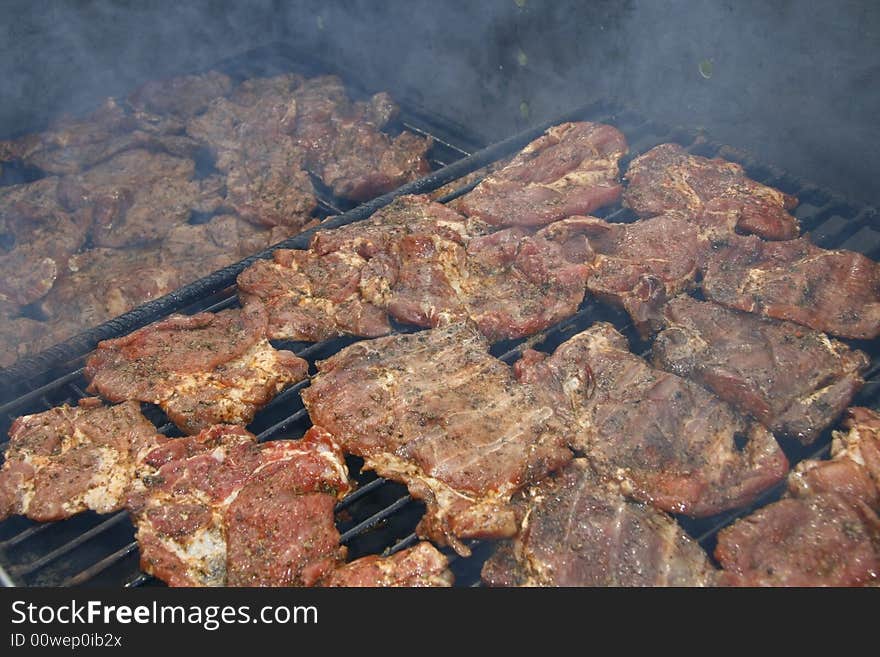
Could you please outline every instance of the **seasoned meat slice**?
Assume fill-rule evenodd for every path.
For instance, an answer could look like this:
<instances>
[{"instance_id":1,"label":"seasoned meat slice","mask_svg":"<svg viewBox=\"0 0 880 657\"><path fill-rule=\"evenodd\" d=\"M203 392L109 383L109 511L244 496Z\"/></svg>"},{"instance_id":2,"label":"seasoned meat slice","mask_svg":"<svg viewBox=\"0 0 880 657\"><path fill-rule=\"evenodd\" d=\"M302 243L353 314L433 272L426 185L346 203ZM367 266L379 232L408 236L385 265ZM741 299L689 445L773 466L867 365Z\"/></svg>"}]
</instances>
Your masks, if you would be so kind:
<instances>
[{"instance_id":1,"label":"seasoned meat slice","mask_svg":"<svg viewBox=\"0 0 880 657\"><path fill-rule=\"evenodd\" d=\"M880 511L880 413L864 407L854 407L847 410L843 426L848 431L835 431L832 443L830 460L805 460L799 463L789 476L789 492L801 497L823 492L838 492L862 500L876 511Z\"/></svg>"},{"instance_id":2,"label":"seasoned meat slice","mask_svg":"<svg viewBox=\"0 0 880 657\"><path fill-rule=\"evenodd\" d=\"M723 570L718 582L732 586L851 586L876 585L880 576L880 519L864 502L841 493L824 492L803 498L787 498L771 504L740 520L719 533L715 556Z\"/></svg>"},{"instance_id":3,"label":"seasoned meat slice","mask_svg":"<svg viewBox=\"0 0 880 657\"><path fill-rule=\"evenodd\" d=\"M139 149L124 152L111 159L80 174L66 177L59 192L65 205L71 209L91 208L93 216L91 238L94 245L114 248L158 242L174 227L186 223L193 211L214 212L222 203L222 181L215 176L200 180L194 179L195 163L191 160Z\"/></svg>"},{"instance_id":4,"label":"seasoned meat slice","mask_svg":"<svg viewBox=\"0 0 880 657\"><path fill-rule=\"evenodd\" d=\"M496 586L706 586L713 584L714 570L702 549L685 533L671 517L647 504L628 501L617 491L610 488L595 475L586 459L575 459L561 471L518 495L515 500L520 526L517 537L503 542L483 567L482 578L485 583Z\"/></svg>"},{"instance_id":5,"label":"seasoned meat slice","mask_svg":"<svg viewBox=\"0 0 880 657\"><path fill-rule=\"evenodd\" d=\"M330 587L450 587L454 581L454 576L448 569L448 562L445 556L428 542L420 542L416 546L398 552L390 556L384 557L374 555L363 557L338 568L329 575L320 585Z\"/></svg>"},{"instance_id":6,"label":"seasoned meat slice","mask_svg":"<svg viewBox=\"0 0 880 657\"><path fill-rule=\"evenodd\" d=\"M703 289L706 297L723 305L745 311L796 322L820 331L847 338L872 339L880 335L880 264L856 252L844 250L825 250L814 245L806 238L776 243L763 241L755 237L746 238L733 236L727 244L717 249L709 260L704 276Z\"/></svg>"},{"instance_id":7,"label":"seasoned meat slice","mask_svg":"<svg viewBox=\"0 0 880 657\"><path fill-rule=\"evenodd\" d=\"M744 233L753 233L770 240L786 240L796 238L799 232L798 220L787 211L797 206L797 199L780 191L749 179L740 165L718 158L710 159L690 154L678 144L661 144L633 160L624 177L628 184L622 202L642 217L651 217L671 211L680 211L696 222L706 210L724 216L729 229Z\"/></svg>"},{"instance_id":8,"label":"seasoned meat slice","mask_svg":"<svg viewBox=\"0 0 880 657\"><path fill-rule=\"evenodd\" d=\"M60 340L68 336L61 336L56 339L56 333L49 323L32 319L27 317L8 317L0 314L0 368L9 367L25 356L37 353L53 345Z\"/></svg>"},{"instance_id":9,"label":"seasoned meat slice","mask_svg":"<svg viewBox=\"0 0 880 657\"><path fill-rule=\"evenodd\" d=\"M789 322L768 319L682 296L669 302L665 310L667 326L658 336L653 347L654 362L660 367L681 376L697 381L740 410L751 415L772 431L796 438L806 445L813 441L843 412L863 383L860 373L870 364L866 355L820 333Z\"/></svg>"},{"instance_id":10,"label":"seasoned meat slice","mask_svg":"<svg viewBox=\"0 0 880 657\"><path fill-rule=\"evenodd\" d=\"M495 225L542 225L574 215L586 215L619 199L622 189L619 180L619 159L629 151L623 134L609 125L581 122L561 124L548 129L546 133L525 147L507 166L488 176L473 190L454 202L455 206L466 215L476 217Z\"/></svg>"},{"instance_id":11,"label":"seasoned meat slice","mask_svg":"<svg viewBox=\"0 0 880 657\"><path fill-rule=\"evenodd\" d=\"M299 440L282 440L261 444L241 426L218 425L205 429L198 435L170 441L147 454L146 462L156 470L136 482L128 504L135 519L142 569L173 586L275 586L312 585L327 574L344 558L333 516L335 502L350 490L346 466L339 448L324 434L314 429Z\"/></svg>"},{"instance_id":12,"label":"seasoned meat slice","mask_svg":"<svg viewBox=\"0 0 880 657\"><path fill-rule=\"evenodd\" d=\"M508 500L517 491L565 464L572 456L565 443L569 433L564 408L545 386L520 385L507 365L488 354L488 342L470 325L456 324L444 328L359 342L318 363L319 372L302 396L314 424L328 430L347 452L364 458L366 468L407 485L413 496L426 502L428 509L418 528L419 535L453 546L460 554L470 554L462 539L475 537L498 538L513 536L517 524Z\"/></svg>"},{"instance_id":13,"label":"seasoned meat slice","mask_svg":"<svg viewBox=\"0 0 880 657\"><path fill-rule=\"evenodd\" d=\"M87 510L106 514L123 508L132 481L144 464L145 455L163 439L152 424L143 416L137 403L130 402L108 407L95 398L85 398L76 408L65 405L41 413L16 418L9 432L9 442L0 476L0 519L13 514L21 514L38 521L60 520Z\"/></svg>"},{"instance_id":14,"label":"seasoned meat slice","mask_svg":"<svg viewBox=\"0 0 880 657\"><path fill-rule=\"evenodd\" d=\"M136 109L161 115L168 114L183 118L189 118L204 110L211 101L219 97L228 95L232 89L232 80L225 74L215 71L211 71L202 74L186 75L163 80L151 80L142 85L128 97L129 104Z\"/></svg>"},{"instance_id":15,"label":"seasoned meat slice","mask_svg":"<svg viewBox=\"0 0 880 657\"><path fill-rule=\"evenodd\" d=\"M272 262L257 262L238 277L239 289L245 303L264 303L270 318L270 337L315 340L347 333L377 337L389 331L386 313L401 322L429 327L470 318L491 341L533 334L574 313L583 298L591 253L586 239L581 233L578 222L557 222L535 233L517 227L488 234L487 225L467 219L448 208L421 196L405 196L393 202L368 221L316 234L309 251L277 251Z\"/></svg>"},{"instance_id":16,"label":"seasoned meat slice","mask_svg":"<svg viewBox=\"0 0 880 657\"><path fill-rule=\"evenodd\" d=\"M631 316L637 329L645 337L657 331L662 325L663 308L668 299L695 286L697 275L711 249L711 238L678 213L671 213L628 224L609 223L595 218L580 218L569 220L579 222L595 255L587 282L587 290L601 300L623 309Z\"/></svg>"},{"instance_id":17,"label":"seasoned meat slice","mask_svg":"<svg viewBox=\"0 0 880 657\"><path fill-rule=\"evenodd\" d=\"M519 377L535 386L554 386L564 394L578 421L578 431L571 444L586 455L597 472L604 478L618 483L626 496L652 504L661 510L693 516L706 516L748 504L763 491L782 480L787 471L788 461L771 434L761 425L744 420L732 408L695 383L651 367L643 359L629 352L627 342L610 324L599 323L567 340L551 356L528 350L517 364Z\"/></svg>"},{"instance_id":18,"label":"seasoned meat slice","mask_svg":"<svg viewBox=\"0 0 880 657\"><path fill-rule=\"evenodd\" d=\"M258 410L288 385L303 380L307 375L307 363L290 352L275 350L266 339L266 317L258 307L244 310L226 310L216 314L206 312L190 316L174 315L120 338L102 341L86 362L85 375L90 381L89 389L112 401L136 400L158 404L176 425L188 433L195 433L213 424L224 423L248 424Z\"/></svg>"},{"instance_id":19,"label":"seasoned meat slice","mask_svg":"<svg viewBox=\"0 0 880 657\"><path fill-rule=\"evenodd\" d=\"M66 267L68 258L84 244L88 227L91 221L91 214L86 210L70 212L61 205L58 198L59 178L48 177L30 183L0 187L0 238L5 247L0 248L0 306L6 306L6 310L32 303L46 295Z\"/></svg>"}]
</instances>

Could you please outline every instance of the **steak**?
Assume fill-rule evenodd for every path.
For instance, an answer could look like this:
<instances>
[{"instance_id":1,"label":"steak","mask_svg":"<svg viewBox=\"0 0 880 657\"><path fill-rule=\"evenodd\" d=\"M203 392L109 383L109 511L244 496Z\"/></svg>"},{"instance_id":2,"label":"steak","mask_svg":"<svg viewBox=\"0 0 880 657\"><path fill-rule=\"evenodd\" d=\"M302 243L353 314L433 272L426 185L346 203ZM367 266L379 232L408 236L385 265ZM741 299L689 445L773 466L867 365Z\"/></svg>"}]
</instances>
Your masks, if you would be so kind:
<instances>
[{"instance_id":1,"label":"steak","mask_svg":"<svg viewBox=\"0 0 880 657\"><path fill-rule=\"evenodd\" d=\"M137 110L163 115L170 114L184 119L194 116L204 110L210 102L216 98L228 95L232 89L232 82L228 75L215 71L210 71L203 74L181 76L163 80L151 80L142 85L128 97L129 104Z\"/></svg>"},{"instance_id":2,"label":"steak","mask_svg":"<svg viewBox=\"0 0 880 657\"><path fill-rule=\"evenodd\" d=\"M174 227L185 223L194 211L208 213L216 210L222 205L222 181L215 176L200 180L194 179L195 163L191 160L143 150L132 150L120 154L108 161L75 176L66 176L59 191L64 205L72 210L90 208L94 217L90 234L93 245L114 248L158 242Z\"/></svg>"},{"instance_id":3,"label":"steak","mask_svg":"<svg viewBox=\"0 0 880 657\"><path fill-rule=\"evenodd\" d=\"M596 219L579 220L592 250L596 253L587 282L587 290L601 300L625 310L631 317L640 334L645 337L657 331L662 325L663 308L668 299L695 286L698 273L711 249L711 238L680 215L671 213L628 224L609 223Z\"/></svg>"},{"instance_id":4,"label":"steak","mask_svg":"<svg viewBox=\"0 0 880 657\"><path fill-rule=\"evenodd\" d=\"M867 355L821 333L790 322L768 319L683 296L669 302L665 311L667 326L658 336L653 347L654 363L664 369L702 384L739 410L749 414L775 433L787 435L809 444L844 411L863 383L860 373L869 366Z\"/></svg>"},{"instance_id":5,"label":"steak","mask_svg":"<svg viewBox=\"0 0 880 657\"><path fill-rule=\"evenodd\" d=\"M706 516L748 504L763 491L782 480L787 471L788 462L772 435L761 425L744 420L732 408L696 384L654 368L628 350L627 340L609 324L599 323L567 340L550 356L529 349L516 364L520 379L533 385L558 389L562 402L572 409L577 422L576 434L569 439L573 447L587 456L596 471L605 479L619 484L625 495L669 512L695 516Z\"/></svg>"},{"instance_id":6,"label":"steak","mask_svg":"<svg viewBox=\"0 0 880 657\"><path fill-rule=\"evenodd\" d=\"M347 469L338 447L325 434L313 429L300 440L281 440L257 445L255 437L241 427L218 424L194 436L173 440L149 452L146 462L156 470L137 481L128 502L136 522L142 569L173 586L271 586L312 585L328 574L344 558L333 516L335 502L350 490Z\"/></svg>"},{"instance_id":7,"label":"steak","mask_svg":"<svg viewBox=\"0 0 880 657\"><path fill-rule=\"evenodd\" d=\"M574 215L585 215L619 200L622 189L619 180L619 160L629 151L624 136L616 129L608 125L581 122L562 124L552 127L518 153L508 165L489 175L471 191L453 202L456 208L468 216L475 217L494 225L543 225Z\"/></svg>"},{"instance_id":8,"label":"steak","mask_svg":"<svg viewBox=\"0 0 880 657\"><path fill-rule=\"evenodd\" d=\"M706 297L722 305L779 319L789 320L823 332L847 338L872 339L880 335L880 264L856 252L844 250L825 250L814 245L806 238L777 243L765 242L755 237L734 237L724 246L720 246L710 259L704 275L703 288Z\"/></svg>"},{"instance_id":9,"label":"steak","mask_svg":"<svg viewBox=\"0 0 880 657\"><path fill-rule=\"evenodd\" d=\"M714 556L724 569L719 579L720 584L735 586L850 586L876 585L880 574L880 519L864 502L841 493L824 492L802 498L783 499L759 510L720 532Z\"/></svg>"},{"instance_id":10,"label":"steak","mask_svg":"<svg viewBox=\"0 0 880 657\"><path fill-rule=\"evenodd\" d=\"M718 158L710 159L690 154L678 144L660 144L632 161L624 177L627 183L622 202L642 217L652 217L672 211L682 212L692 220L698 221L705 211L723 216L730 230L745 233L752 233L771 240L786 240L796 238L799 232L798 220L788 212L797 205L797 199L778 190L761 184L747 177L741 165Z\"/></svg>"},{"instance_id":11,"label":"steak","mask_svg":"<svg viewBox=\"0 0 880 657\"><path fill-rule=\"evenodd\" d=\"M406 484L414 497L427 503L427 512L417 528L418 534L467 555L471 552L462 541L468 538L501 538L513 536L517 527L509 500L513 494L566 463L572 456L565 443L569 433L565 410L545 386L518 384L509 366L488 354L488 341L470 325L458 324L414 334L395 335L359 342L318 363L319 373L301 395L314 424L330 432L346 452L364 458L364 467L390 479Z\"/></svg>"},{"instance_id":12,"label":"steak","mask_svg":"<svg viewBox=\"0 0 880 657\"><path fill-rule=\"evenodd\" d=\"M558 222L533 233L519 227L489 234L486 225L470 220L422 196L403 196L367 221L316 234L309 251L276 251L273 262L259 261L239 276L238 285L244 303L264 303L269 316L270 337L303 340L320 340L342 334L377 336L390 331L386 313L401 322L427 327L469 319L492 341L530 335L574 313L582 300L591 252L577 222Z\"/></svg>"},{"instance_id":13,"label":"steak","mask_svg":"<svg viewBox=\"0 0 880 657\"><path fill-rule=\"evenodd\" d=\"M248 424L257 411L288 385L303 380L307 375L308 364L291 352L276 350L266 340L266 317L258 307L244 310L226 310L215 314L205 312L190 316L176 314L120 338L101 341L86 363L85 374L90 382L89 389L112 401L135 400L158 404L179 428L188 433L196 433L213 424L225 423Z\"/></svg>"},{"instance_id":14,"label":"steak","mask_svg":"<svg viewBox=\"0 0 880 657\"><path fill-rule=\"evenodd\" d=\"M10 367L20 358L43 350L57 343L59 339L55 339L56 332L49 323L32 319L27 317L13 317L0 315L0 368Z\"/></svg>"},{"instance_id":15,"label":"steak","mask_svg":"<svg viewBox=\"0 0 880 657\"><path fill-rule=\"evenodd\" d=\"M51 521L64 519L86 510L108 513L118 510L124 506L131 482L143 466L146 454L164 438L156 433L155 427L141 414L138 403L130 402L108 407L95 398L85 398L75 407L65 405L40 413L16 418L9 432L9 442L0 476L0 520L17 513L38 521Z\"/></svg>"},{"instance_id":16,"label":"steak","mask_svg":"<svg viewBox=\"0 0 880 657\"><path fill-rule=\"evenodd\" d=\"M801 497L824 492L838 492L861 500L876 511L880 511L880 415L875 411L861 407L854 407L847 410L843 426L847 431L835 431L831 447L831 460L808 459L799 463L789 476L789 489L793 495Z\"/></svg>"},{"instance_id":17,"label":"steak","mask_svg":"<svg viewBox=\"0 0 880 657\"><path fill-rule=\"evenodd\" d=\"M455 579L449 570L446 557L428 542L420 542L416 546L397 552L390 556L384 557L373 555L363 557L338 568L319 584L322 586L336 587L451 587Z\"/></svg>"},{"instance_id":18,"label":"steak","mask_svg":"<svg viewBox=\"0 0 880 657\"><path fill-rule=\"evenodd\" d=\"M515 502L521 526L516 538L502 543L482 568L483 582L495 586L704 586L713 584L714 571L702 549L666 514L646 504L629 501L599 480L585 459L575 459L561 471L518 495Z\"/></svg>"}]
</instances>

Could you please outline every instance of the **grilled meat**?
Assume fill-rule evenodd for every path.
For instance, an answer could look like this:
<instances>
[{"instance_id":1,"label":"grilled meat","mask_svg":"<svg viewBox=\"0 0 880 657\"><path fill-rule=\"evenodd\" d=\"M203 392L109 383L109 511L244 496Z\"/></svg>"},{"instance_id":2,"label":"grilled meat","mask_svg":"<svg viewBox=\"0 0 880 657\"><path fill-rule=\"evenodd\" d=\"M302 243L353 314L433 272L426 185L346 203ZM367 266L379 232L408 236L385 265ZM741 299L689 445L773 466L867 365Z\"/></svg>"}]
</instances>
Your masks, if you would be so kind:
<instances>
[{"instance_id":1,"label":"grilled meat","mask_svg":"<svg viewBox=\"0 0 880 657\"><path fill-rule=\"evenodd\" d=\"M726 244L719 247L709 260L704 277L703 288L706 298L726 306L779 319L789 320L830 334L848 338L874 339L880 334L880 264L858 253L844 250L825 250L814 245L806 238L776 243L763 241L757 238L732 236Z\"/></svg>"},{"instance_id":2,"label":"grilled meat","mask_svg":"<svg viewBox=\"0 0 880 657\"><path fill-rule=\"evenodd\" d=\"M344 558L333 516L335 502L349 490L348 475L340 449L324 434L314 429L299 441L282 440L257 445L254 436L239 426L218 425L206 429L196 436L173 440L149 452L145 462L156 470L136 482L128 503L136 521L142 569L174 586L273 586L312 585L328 574Z\"/></svg>"},{"instance_id":3,"label":"grilled meat","mask_svg":"<svg viewBox=\"0 0 880 657\"><path fill-rule=\"evenodd\" d=\"M710 250L711 240L704 232L697 229L681 215L670 213L661 216L628 224L614 224L591 218L577 219L592 249L596 253L587 282L587 290L601 300L622 308L631 316L636 327L644 338L662 327L662 311L667 300L695 286L697 275Z\"/></svg>"},{"instance_id":4,"label":"grilled meat","mask_svg":"<svg viewBox=\"0 0 880 657\"><path fill-rule=\"evenodd\" d=\"M55 344L67 335L56 339L57 335L52 325L26 317L13 317L0 315L0 368L9 367L22 357L41 351Z\"/></svg>"},{"instance_id":5,"label":"grilled meat","mask_svg":"<svg viewBox=\"0 0 880 657\"><path fill-rule=\"evenodd\" d=\"M714 571L702 549L666 514L642 503L631 502L599 480L585 459L575 459L562 470L522 493L515 499L520 525L516 538L502 543L483 567L482 578L485 583L496 586L704 586L713 584Z\"/></svg>"},{"instance_id":6,"label":"grilled meat","mask_svg":"<svg viewBox=\"0 0 880 657\"><path fill-rule=\"evenodd\" d=\"M437 200L471 185L474 186L488 175L498 171L508 165L513 158L513 156L502 158L475 170L470 173L465 175L431 191L427 192L427 196L433 200Z\"/></svg>"},{"instance_id":7,"label":"grilled meat","mask_svg":"<svg viewBox=\"0 0 880 657\"><path fill-rule=\"evenodd\" d=\"M507 365L488 354L488 343L472 326L457 324L444 328L359 342L318 363L319 373L301 395L314 424L328 430L347 452L364 458L364 467L388 478L405 483L413 496L426 502L428 511L417 528L419 535L454 547L461 555L470 553L461 540L474 537L497 538L513 536L517 524L508 500L515 492L563 465L573 456L566 446L567 432L564 409L545 386L520 385Z\"/></svg>"},{"instance_id":8,"label":"grilled meat","mask_svg":"<svg viewBox=\"0 0 880 657\"><path fill-rule=\"evenodd\" d=\"M214 212L222 203L222 182L216 177L194 180L195 163L191 160L143 150L132 150L120 154L108 161L75 176L67 176L59 190L63 203L70 209L90 208L93 214L91 238L94 245L114 248L159 242L173 227L186 223L193 211Z\"/></svg>"},{"instance_id":9,"label":"grilled meat","mask_svg":"<svg viewBox=\"0 0 880 657\"><path fill-rule=\"evenodd\" d=\"M747 504L763 491L780 481L787 472L787 460L771 434L759 424L745 421L733 409L700 386L649 366L643 359L629 352L626 339L609 324L599 323L567 340L551 356L528 350L516 365L520 379L537 386L557 388L563 402L574 411L578 426L572 445L587 456L596 471L604 478L618 483L626 496L649 503L664 511L694 516L705 516Z\"/></svg>"},{"instance_id":10,"label":"grilled meat","mask_svg":"<svg viewBox=\"0 0 880 657\"><path fill-rule=\"evenodd\" d=\"M128 97L129 104L137 110L163 115L170 114L184 119L194 116L206 108L210 101L229 94L232 88L232 82L228 75L215 71L210 71L203 74L181 76L163 80L147 81Z\"/></svg>"},{"instance_id":11,"label":"grilled meat","mask_svg":"<svg viewBox=\"0 0 880 657\"><path fill-rule=\"evenodd\" d=\"M693 221L699 221L702 214L707 211L714 213L716 222L722 215L730 230L745 233L753 233L770 240L786 240L796 238L799 232L798 220L787 212L797 205L798 199L749 179L740 165L718 158L710 159L690 154L678 144L662 144L633 160L624 177L628 184L622 202L642 217L652 217L671 211L681 211Z\"/></svg>"},{"instance_id":12,"label":"grilled meat","mask_svg":"<svg viewBox=\"0 0 880 657\"><path fill-rule=\"evenodd\" d=\"M330 587L445 587L452 586L454 578L448 567L447 558L428 542L420 542L416 546L397 552L390 556L382 557L374 555L363 557L338 568L319 584Z\"/></svg>"},{"instance_id":13,"label":"grilled meat","mask_svg":"<svg viewBox=\"0 0 880 657\"><path fill-rule=\"evenodd\" d=\"M825 492L803 498L787 498L769 505L719 532L715 556L724 569L719 579L722 584L736 586L845 586L876 585L880 574L880 519L864 502L841 493Z\"/></svg>"},{"instance_id":14,"label":"grilled meat","mask_svg":"<svg viewBox=\"0 0 880 657\"><path fill-rule=\"evenodd\" d=\"M127 402L114 406L104 406L98 399L88 398L80 401L79 407L61 406L42 413L16 418L9 432L10 439L0 477L0 519L13 514L20 514L39 521L59 520L87 510L105 513L119 510L125 503L131 482L143 464L144 457L163 437L157 434L154 426L143 416L137 403Z\"/></svg>"},{"instance_id":15,"label":"grilled meat","mask_svg":"<svg viewBox=\"0 0 880 657\"><path fill-rule=\"evenodd\" d=\"M120 338L102 341L86 362L85 375L90 381L89 389L112 401L137 400L158 404L176 425L188 433L195 433L213 424L224 423L248 424L258 410L288 385L303 380L307 375L307 363L290 352L275 350L266 339L266 317L258 307L244 310L227 310L216 314L200 313L192 316L174 315Z\"/></svg>"},{"instance_id":16,"label":"grilled meat","mask_svg":"<svg viewBox=\"0 0 880 657\"><path fill-rule=\"evenodd\" d=\"M270 338L318 340L344 333L373 336L389 332L386 312L399 321L427 327L470 318L490 340L530 335L574 313L582 300L591 253L577 222L558 222L535 233L518 228L488 234L486 225L469 220L423 196L402 196L368 221L316 234L309 251L277 251L272 262L258 262L240 275L237 283L245 303L264 303L270 318Z\"/></svg>"},{"instance_id":17,"label":"grilled meat","mask_svg":"<svg viewBox=\"0 0 880 657\"><path fill-rule=\"evenodd\" d=\"M880 413L860 406L848 409L843 425L847 431L835 431L831 447L831 460L810 459L800 462L789 476L789 489L793 494L801 497L824 492L838 492L861 500L880 513Z\"/></svg>"},{"instance_id":18,"label":"grilled meat","mask_svg":"<svg viewBox=\"0 0 880 657\"><path fill-rule=\"evenodd\" d=\"M628 150L624 135L609 125L581 122L561 124L548 129L546 133L525 147L507 166L488 176L473 190L454 202L455 206L465 214L496 225L542 225L574 215L586 215L601 207L617 201L622 189L619 180L619 160Z\"/></svg>"},{"instance_id":19,"label":"grilled meat","mask_svg":"<svg viewBox=\"0 0 880 657\"><path fill-rule=\"evenodd\" d=\"M665 311L667 327L657 338L653 347L654 362L660 367L681 376L697 381L740 410L751 415L772 431L794 437L806 444L811 442L842 413L863 383L860 373L870 364L866 355L820 333L789 322L768 319L683 296L669 302Z\"/></svg>"}]
</instances>

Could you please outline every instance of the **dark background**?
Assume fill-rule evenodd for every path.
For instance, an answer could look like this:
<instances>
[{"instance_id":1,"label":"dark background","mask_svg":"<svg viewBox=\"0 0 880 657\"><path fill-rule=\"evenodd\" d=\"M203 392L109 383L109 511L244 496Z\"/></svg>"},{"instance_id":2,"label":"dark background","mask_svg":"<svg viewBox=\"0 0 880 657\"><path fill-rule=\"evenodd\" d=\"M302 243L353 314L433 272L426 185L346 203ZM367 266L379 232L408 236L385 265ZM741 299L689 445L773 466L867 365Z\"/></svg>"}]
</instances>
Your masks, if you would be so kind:
<instances>
[{"instance_id":1,"label":"dark background","mask_svg":"<svg viewBox=\"0 0 880 657\"><path fill-rule=\"evenodd\" d=\"M0 30L0 136L40 128L54 114L86 111L106 95L122 95L144 80L208 68L212 63L261 45L282 42L330 57L361 77L365 86L428 106L494 140L595 98L616 96L660 121L703 129L720 141L752 151L760 158L853 199L880 205L880 2L849 0L810 2L805 0L716 2L637 0L578 2L574 0L431 0L385 1L276 0L222 1L96 0L80 2L3 0Z\"/></svg>"}]
</instances>

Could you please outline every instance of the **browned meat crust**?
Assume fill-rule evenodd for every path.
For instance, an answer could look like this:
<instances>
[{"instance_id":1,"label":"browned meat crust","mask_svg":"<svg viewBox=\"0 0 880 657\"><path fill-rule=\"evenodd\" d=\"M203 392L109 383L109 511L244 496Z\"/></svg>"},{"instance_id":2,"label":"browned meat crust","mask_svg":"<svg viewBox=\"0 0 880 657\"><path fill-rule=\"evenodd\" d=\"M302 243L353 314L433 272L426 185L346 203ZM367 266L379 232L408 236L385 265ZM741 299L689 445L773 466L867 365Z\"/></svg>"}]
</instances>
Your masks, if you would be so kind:
<instances>
[{"instance_id":1,"label":"browned meat crust","mask_svg":"<svg viewBox=\"0 0 880 657\"><path fill-rule=\"evenodd\" d=\"M203 74L181 76L163 80L152 80L143 84L128 97L129 104L136 109L157 114L169 114L183 118L192 117L207 107L208 103L216 98L228 95L232 89L232 80L225 74L215 71L210 71Z\"/></svg>"},{"instance_id":2,"label":"browned meat crust","mask_svg":"<svg viewBox=\"0 0 880 657\"><path fill-rule=\"evenodd\" d=\"M715 572L703 550L668 515L645 504L628 501L617 491L610 488L595 475L586 459L575 459L563 469L515 497L520 528L516 538L502 542L482 569L482 580L492 586L706 586L713 584Z\"/></svg>"},{"instance_id":3,"label":"browned meat crust","mask_svg":"<svg viewBox=\"0 0 880 657\"><path fill-rule=\"evenodd\" d=\"M445 556L429 543L420 541L416 546L398 552L388 557L374 555L363 557L338 568L319 585L331 587L451 587L455 579L448 569L448 562Z\"/></svg>"},{"instance_id":4,"label":"browned meat crust","mask_svg":"<svg viewBox=\"0 0 880 657\"><path fill-rule=\"evenodd\" d=\"M485 178L475 189L453 202L462 213L496 225L542 225L574 215L586 215L619 199L622 190L619 180L619 160L628 150L624 135L609 125L581 122L561 124L548 129L546 133L525 147L507 166Z\"/></svg>"},{"instance_id":5,"label":"browned meat crust","mask_svg":"<svg viewBox=\"0 0 880 657\"><path fill-rule=\"evenodd\" d=\"M773 431L794 437L806 444L811 442L842 413L863 383L860 373L870 364L866 355L822 334L788 322L767 319L683 296L671 301L664 309L668 327L658 335L653 347L654 360L657 365L680 376L690 378L709 388L721 398L754 417Z\"/></svg>"},{"instance_id":6,"label":"browned meat crust","mask_svg":"<svg viewBox=\"0 0 880 657\"><path fill-rule=\"evenodd\" d=\"M143 416L137 403L127 402L114 406L104 406L98 399L88 398L80 401L78 408L63 405L42 413L19 417L14 421L9 433L10 440L0 475L0 520L12 514L20 514L39 521L50 521L63 519L86 510L107 513L119 510L125 503L131 483L144 464L145 455L164 438L157 434L154 426Z\"/></svg>"},{"instance_id":7,"label":"browned meat crust","mask_svg":"<svg viewBox=\"0 0 880 657\"><path fill-rule=\"evenodd\" d=\"M732 231L755 234L768 239L785 240L797 237L799 232L798 220L787 212L797 205L798 199L749 179L740 165L718 158L710 159L690 154L677 144L662 144L633 160L624 177L628 184L622 202L642 217L651 217L671 211L680 211L693 221L699 222L705 211L715 214L714 221L722 221Z\"/></svg>"}]
</instances>

